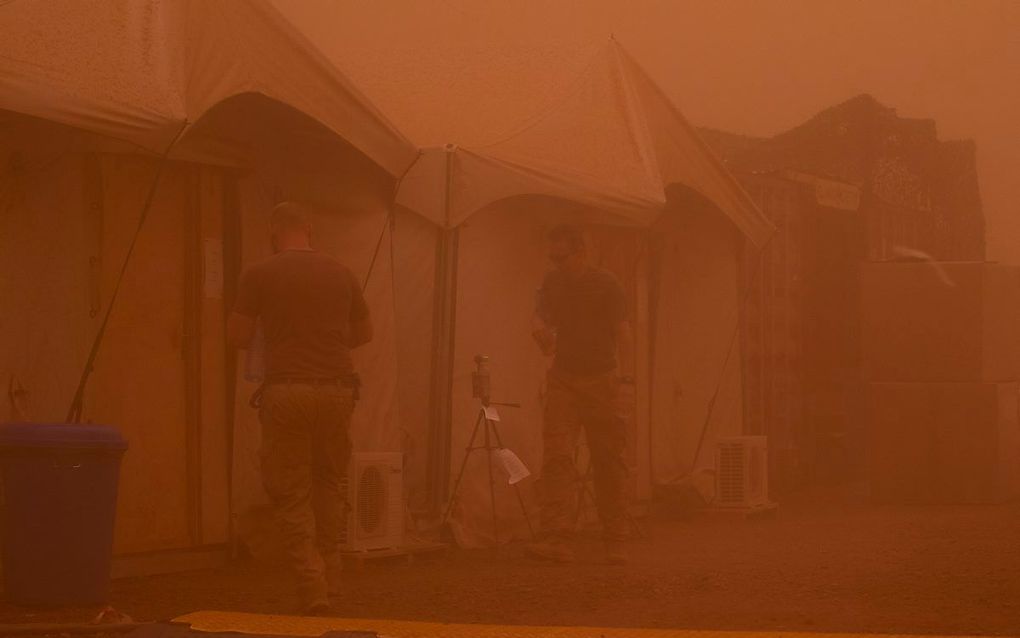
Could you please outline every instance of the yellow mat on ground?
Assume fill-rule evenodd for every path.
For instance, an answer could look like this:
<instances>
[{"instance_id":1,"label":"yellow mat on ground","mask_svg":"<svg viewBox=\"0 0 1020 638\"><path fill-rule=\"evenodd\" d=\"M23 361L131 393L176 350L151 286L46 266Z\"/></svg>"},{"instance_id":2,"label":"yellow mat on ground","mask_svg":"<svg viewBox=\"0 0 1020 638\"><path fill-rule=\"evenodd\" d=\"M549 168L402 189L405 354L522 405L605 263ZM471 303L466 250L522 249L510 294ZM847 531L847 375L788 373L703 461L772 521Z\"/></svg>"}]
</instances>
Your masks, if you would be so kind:
<instances>
[{"instance_id":1,"label":"yellow mat on ground","mask_svg":"<svg viewBox=\"0 0 1020 638\"><path fill-rule=\"evenodd\" d=\"M558 627L458 624L370 619L324 618L208 611L201 611L181 616L173 621L190 625L193 630L204 632L233 632L245 634L265 634L316 637L331 631L359 631L373 632L384 638L766 638L849 638L869 636L873 634L848 634L785 632L706 631L662 629ZM904 635L882 635L882 638L915 638ZM930 635L923 638L939 638Z\"/></svg>"}]
</instances>

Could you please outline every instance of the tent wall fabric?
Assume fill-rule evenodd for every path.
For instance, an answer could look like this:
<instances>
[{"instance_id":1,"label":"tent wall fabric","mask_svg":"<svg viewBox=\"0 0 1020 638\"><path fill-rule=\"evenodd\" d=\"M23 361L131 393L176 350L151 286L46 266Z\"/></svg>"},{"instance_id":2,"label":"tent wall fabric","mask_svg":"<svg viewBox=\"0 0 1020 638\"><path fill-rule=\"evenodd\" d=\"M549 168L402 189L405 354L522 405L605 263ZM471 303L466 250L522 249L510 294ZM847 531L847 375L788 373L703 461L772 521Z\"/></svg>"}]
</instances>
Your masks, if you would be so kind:
<instances>
[{"instance_id":1,"label":"tent wall fabric","mask_svg":"<svg viewBox=\"0 0 1020 638\"><path fill-rule=\"evenodd\" d=\"M715 441L720 437L742 433L742 387L737 325L741 309L741 294L738 284L740 258L745 247L727 223L715 211L688 201L684 203L673 202L652 228L655 268L652 336L651 387L651 470L655 484L672 484L700 470L714 468Z\"/></svg>"},{"instance_id":2,"label":"tent wall fabric","mask_svg":"<svg viewBox=\"0 0 1020 638\"><path fill-rule=\"evenodd\" d=\"M97 165L75 147L86 147L82 140L65 136L67 131L19 116L0 113L0 296L7 311L0 313L0 372L5 394L12 390L20 400L4 401L3 419L17 419L20 414L36 416L41 420L63 419L88 349L88 337L96 324L94 315L99 309L98 286L92 283L96 278L95 265L88 267L101 248L102 219L90 209L100 210ZM69 360L70 365L52 365L61 359Z\"/></svg>"}]
</instances>

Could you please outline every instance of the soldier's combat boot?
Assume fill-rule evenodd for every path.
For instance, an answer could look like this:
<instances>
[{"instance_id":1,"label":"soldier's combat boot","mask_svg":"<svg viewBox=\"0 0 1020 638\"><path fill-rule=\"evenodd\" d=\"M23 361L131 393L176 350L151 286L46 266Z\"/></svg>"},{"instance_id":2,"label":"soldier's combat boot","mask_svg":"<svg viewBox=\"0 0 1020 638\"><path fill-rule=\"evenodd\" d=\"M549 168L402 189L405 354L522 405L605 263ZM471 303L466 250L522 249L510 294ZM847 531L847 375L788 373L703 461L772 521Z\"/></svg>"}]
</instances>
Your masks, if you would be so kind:
<instances>
[{"instance_id":1,"label":"soldier's combat boot","mask_svg":"<svg viewBox=\"0 0 1020 638\"><path fill-rule=\"evenodd\" d=\"M575 556L574 552L565 539L554 537L544 539L529 543L525 545L525 554L530 558L561 563L569 563L575 561Z\"/></svg>"},{"instance_id":2,"label":"soldier's combat boot","mask_svg":"<svg viewBox=\"0 0 1020 638\"><path fill-rule=\"evenodd\" d=\"M612 565L626 565L629 561L629 556L625 542L618 540L607 540L605 543L605 554L606 562Z\"/></svg>"}]
</instances>

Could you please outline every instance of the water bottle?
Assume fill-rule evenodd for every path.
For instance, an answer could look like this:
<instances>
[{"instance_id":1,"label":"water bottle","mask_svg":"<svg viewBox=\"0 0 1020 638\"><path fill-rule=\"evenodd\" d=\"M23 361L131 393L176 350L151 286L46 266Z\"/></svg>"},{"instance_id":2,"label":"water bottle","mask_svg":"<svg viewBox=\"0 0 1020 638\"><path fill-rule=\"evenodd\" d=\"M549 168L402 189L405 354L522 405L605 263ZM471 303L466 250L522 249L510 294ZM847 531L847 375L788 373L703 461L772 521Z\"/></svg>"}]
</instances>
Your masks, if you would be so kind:
<instances>
[{"instance_id":1,"label":"water bottle","mask_svg":"<svg viewBox=\"0 0 1020 638\"><path fill-rule=\"evenodd\" d=\"M479 354L475 356L474 360L476 365L476 369L472 375L472 390L473 398L481 399L484 404L488 404L490 397L490 376L488 364L490 360L488 356Z\"/></svg>"}]
</instances>

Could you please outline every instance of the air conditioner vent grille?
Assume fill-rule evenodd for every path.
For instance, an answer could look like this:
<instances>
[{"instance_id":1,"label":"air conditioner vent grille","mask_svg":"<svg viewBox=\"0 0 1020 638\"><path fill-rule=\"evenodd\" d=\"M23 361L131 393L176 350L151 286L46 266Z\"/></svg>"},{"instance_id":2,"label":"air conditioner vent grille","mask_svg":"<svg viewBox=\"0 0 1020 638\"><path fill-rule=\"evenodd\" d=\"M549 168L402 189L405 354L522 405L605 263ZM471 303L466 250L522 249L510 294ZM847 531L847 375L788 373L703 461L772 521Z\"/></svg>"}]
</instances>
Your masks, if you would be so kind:
<instances>
[{"instance_id":1,"label":"air conditioner vent grille","mask_svg":"<svg viewBox=\"0 0 1020 638\"><path fill-rule=\"evenodd\" d=\"M757 507L768 503L767 464L767 439L763 436L740 436L724 438L718 442L716 450L716 505L723 507Z\"/></svg>"},{"instance_id":2,"label":"air conditioner vent grille","mask_svg":"<svg viewBox=\"0 0 1020 638\"><path fill-rule=\"evenodd\" d=\"M744 465L745 453L744 446L740 444L721 444L719 450L718 485L719 492L716 498L722 503L742 503L745 498L745 469Z\"/></svg>"},{"instance_id":3,"label":"air conditioner vent grille","mask_svg":"<svg viewBox=\"0 0 1020 638\"><path fill-rule=\"evenodd\" d=\"M385 453L357 452L352 455L349 471L343 485L346 502L346 523L340 540L343 551L366 551L401 547L404 541L404 510L402 476L403 456L399 453Z\"/></svg>"},{"instance_id":4,"label":"air conditioner vent grille","mask_svg":"<svg viewBox=\"0 0 1020 638\"><path fill-rule=\"evenodd\" d=\"M362 533L367 534L374 534L379 532L381 528L385 526L386 508L386 496L387 488L382 468L375 466L369 466L362 469L357 492L357 504L358 524Z\"/></svg>"}]
</instances>

